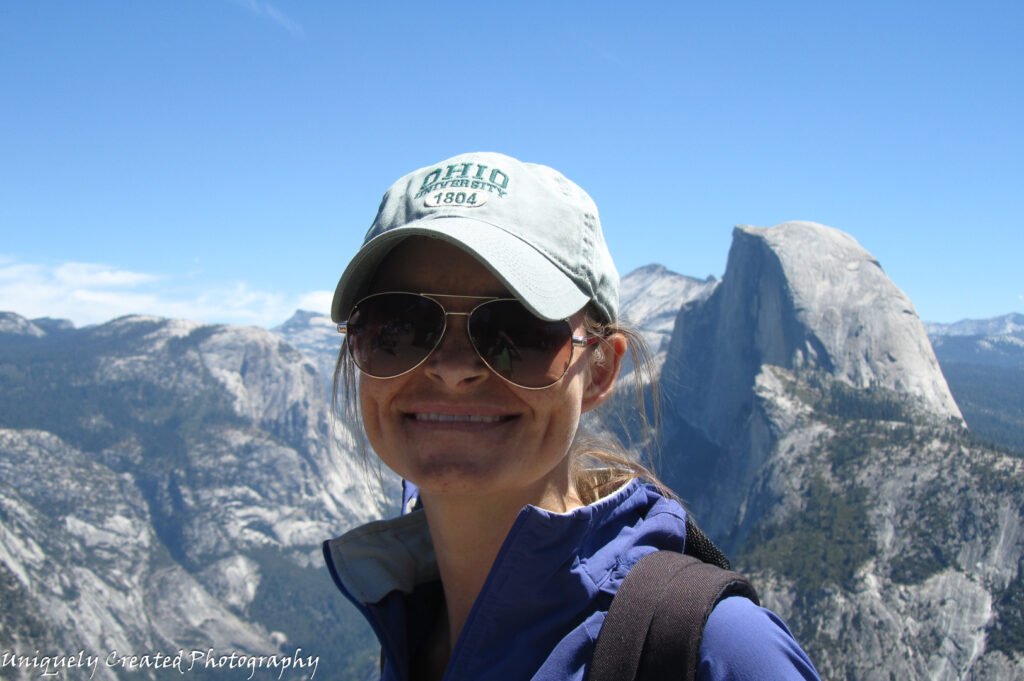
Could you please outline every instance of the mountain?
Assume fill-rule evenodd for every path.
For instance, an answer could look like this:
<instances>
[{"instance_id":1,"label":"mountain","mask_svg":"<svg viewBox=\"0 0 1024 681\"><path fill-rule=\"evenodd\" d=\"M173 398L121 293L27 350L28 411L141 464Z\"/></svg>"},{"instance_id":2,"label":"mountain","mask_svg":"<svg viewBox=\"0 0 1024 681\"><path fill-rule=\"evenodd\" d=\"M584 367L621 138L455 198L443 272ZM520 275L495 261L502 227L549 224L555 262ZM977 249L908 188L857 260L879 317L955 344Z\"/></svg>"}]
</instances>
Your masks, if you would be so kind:
<instances>
[{"instance_id":1,"label":"mountain","mask_svg":"<svg viewBox=\"0 0 1024 681\"><path fill-rule=\"evenodd\" d=\"M336 677L353 665L365 670L375 657L370 633L353 610L338 598L321 559L320 541L382 513L381 498L344 444L352 438L338 425L333 443L324 389L317 367L270 331L134 316L81 330L4 315L0 316L0 561L0 650L170 651L215 649L257 655L293 655L298 647L319 656L323 676ZM116 670L101 668L99 678L113 678Z\"/></svg>"},{"instance_id":2,"label":"mountain","mask_svg":"<svg viewBox=\"0 0 1024 681\"><path fill-rule=\"evenodd\" d=\"M923 409L954 418L960 417L920 321L909 299L885 275L878 262L846 233L813 223L791 222L772 229L737 227L727 266L728 277L704 305L680 313L670 352L674 367L664 375L665 384L686 383L684 396L693 402L688 408L700 411L712 434L720 437L735 426L736 415L721 407L739 404L734 392L748 390L758 367L765 363L790 368L817 367L851 386L891 388L910 397ZM712 363L694 363L689 360L710 356Z\"/></svg>"},{"instance_id":3,"label":"mountain","mask_svg":"<svg viewBox=\"0 0 1024 681\"><path fill-rule=\"evenodd\" d=\"M658 371L662 366L679 309L690 302L705 299L719 283L712 277L700 280L673 272L660 265L652 264L632 271L620 280L620 306L624 323L637 330L646 342ZM623 375L632 370L631 359L627 358L627 362L623 369Z\"/></svg>"},{"instance_id":4,"label":"mountain","mask_svg":"<svg viewBox=\"0 0 1024 681\"><path fill-rule=\"evenodd\" d=\"M936 358L955 402L975 439L1024 456L1024 315L1010 314L990 319L965 320L951 324L925 322L924 326ZM626 322L639 331L654 355L656 369L663 365L678 309L709 296L721 282L714 279L699 280L672 272L659 265L647 265L622 277L621 303ZM633 367L628 356L621 375L626 378Z\"/></svg>"},{"instance_id":5,"label":"mountain","mask_svg":"<svg viewBox=\"0 0 1024 681\"><path fill-rule=\"evenodd\" d=\"M12 313L4 312L0 312L0 335L11 336L20 336L41 337L45 336L47 332L43 329L44 324L38 324Z\"/></svg>"},{"instance_id":6,"label":"mountain","mask_svg":"<svg viewBox=\"0 0 1024 681\"><path fill-rule=\"evenodd\" d=\"M876 260L845 233L815 223L793 222L770 228L737 227L723 280L706 300L680 309L662 377L664 416L661 433L662 472L667 483L680 493L703 528L720 542L754 580L766 602L789 621L825 678L974 679L1024 679L1024 575L1024 462L971 442L921 323L906 296L887 278Z\"/></svg>"},{"instance_id":7,"label":"mountain","mask_svg":"<svg viewBox=\"0 0 1024 681\"><path fill-rule=\"evenodd\" d=\"M1020 369L1024 367L1024 315L1011 314L987 320L965 320L952 324L928 324L928 333L939 360L943 363L961 363Z\"/></svg>"},{"instance_id":8,"label":"mountain","mask_svg":"<svg viewBox=\"0 0 1024 681\"><path fill-rule=\"evenodd\" d=\"M737 531L734 516L774 445L764 409L758 404L756 391L766 365L787 370L819 371L849 388L892 390L942 419L961 419L912 304L885 276L876 260L845 233L812 223L796 222L769 229L737 227L722 282L704 302L680 309L662 377L663 400L669 413L661 439L672 446L677 439L704 455L700 488L700 499L715 499L714 511L705 519L716 532Z\"/></svg>"},{"instance_id":9,"label":"mountain","mask_svg":"<svg viewBox=\"0 0 1024 681\"><path fill-rule=\"evenodd\" d=\"M317 367L318 374L330 384L343 336L337 332L337 325L332 322L329 315L298 309L287 321L271 330L275 334L300 352Z\"/></svg>"},{"instance_id":10,"label":"mountain","mask_svg":"<svg viewBox=\"0 0 1024 681\"><path fill-rule=\"evenodd\" d=\"M1024 315L1011 314L988 320L966 320L952 324L928 324L930 338L943 370L968 425L978 438L1024 457Z\"/></svg>"},{"instance_id":11,"label":"mountain","mask_svg":"<svg viewBox=\"0 0 1024 681\"><path fill-rule=\"evenodd\" d=\"M984 339L1015 337L1014 320L959 336L931 326L935 352L911 303L853 237L832 228L800 221L771 228L737 227L723 278L698 281L652 265L623 277L623 315L649 341L661 365L660 471L703 527L753 580L764 602L786 618L826 679L1024 679L1024 459L980 443L962 424L974 427L971 403L962 398L949 367L996 370L1012 381L1016 365L1000 365L1009 355ZM328 416L328 385L341 340L326 316L301 311L273 331L134 316L79 330L67 322L0 313L0 651L173 651L198 647L266 655L317 654L320 678L362 679L375 667L376 647L369 629L330 583L320 557L319 541L367 519L394 512L375 490L376 476L351 452L352 434ZM969 361L945 353L958 342L973 343ZM100 668L97 678L139 678L139 673ZM383 478L385 498L397 496L391 479ZM1008 403L1002 389L976 388ZM224 678L212 669L197 678Z\"/></svg>"},{"instance_id":12,"label":"mountain","mask_svg":"<svg viewBox=\"0 0 1024 681\"><path fill-rule=\"evenodd\" d=\"M951 324L931 323L926 323L926 329L930 337L967 336L1005 336L1010 335L1019 337L1024 334L1024 315L1016 313L1011 313L999 317L977 320L963 320Z\"/></svg>"}]
</instances>

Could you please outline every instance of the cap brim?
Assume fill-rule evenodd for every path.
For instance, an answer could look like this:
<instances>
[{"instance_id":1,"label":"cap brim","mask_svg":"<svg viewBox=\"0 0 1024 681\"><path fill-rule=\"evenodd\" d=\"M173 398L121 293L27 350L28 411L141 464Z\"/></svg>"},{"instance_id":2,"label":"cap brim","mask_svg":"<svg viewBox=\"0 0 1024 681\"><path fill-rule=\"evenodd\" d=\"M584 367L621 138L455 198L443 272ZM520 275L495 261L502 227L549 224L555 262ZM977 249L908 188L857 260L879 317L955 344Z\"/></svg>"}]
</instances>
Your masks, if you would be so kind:
<instances>
[{"instance_id":1,"label":"cap brim","mask_svg":"<svg viewBox=\"0 0 1024 681\"><path fill-rule=\"evenodd\" d=\"M449 242L474 256L484 265L519 299L535 314L544 319L553 320L568 318L586 305L589 299L556 264L520 238L494 225L467 217L444 216L419 220L381 234L367 242L350 262L339 281L332 301L331 316L335 323L344 321L359 295L363 293L384 257L401 241L411 236L427 236Z\"/></svg>"}]
</instances>

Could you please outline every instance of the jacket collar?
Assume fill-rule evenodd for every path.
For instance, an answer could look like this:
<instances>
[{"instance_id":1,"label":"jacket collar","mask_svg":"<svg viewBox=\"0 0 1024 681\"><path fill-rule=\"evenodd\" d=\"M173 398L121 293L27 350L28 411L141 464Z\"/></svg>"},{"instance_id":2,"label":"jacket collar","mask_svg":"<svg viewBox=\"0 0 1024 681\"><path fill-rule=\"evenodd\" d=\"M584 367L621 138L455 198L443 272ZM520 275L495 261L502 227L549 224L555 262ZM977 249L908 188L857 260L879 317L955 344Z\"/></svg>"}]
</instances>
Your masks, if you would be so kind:
<instances>
[{"instance_id":1,"label":"jacket collar","mask_svg":"<svg viewBox=\"0 0 1024 681\"><path fill-rule=\"evenodd\" d=\"M635 480L594 503L563 514L528 506L523 509L506 537L450 661L447 678L472 679L489 669L521 670L508 678L530 678L567 635L594 636L611 599L631 566L649 552L660 549L683 550L685 513L679 504L663 497L652 487ZM401 667L410 647L404 632L416 629L403 604L418 586L440 579L423 511L415 511L399 518L371 523L324 543L325 558L337 585L370 620L390 660ZM510 646L510 633L515 632L516 646ZM598 612L599 621L586 624Z\"/></svg>"}]
</instances>

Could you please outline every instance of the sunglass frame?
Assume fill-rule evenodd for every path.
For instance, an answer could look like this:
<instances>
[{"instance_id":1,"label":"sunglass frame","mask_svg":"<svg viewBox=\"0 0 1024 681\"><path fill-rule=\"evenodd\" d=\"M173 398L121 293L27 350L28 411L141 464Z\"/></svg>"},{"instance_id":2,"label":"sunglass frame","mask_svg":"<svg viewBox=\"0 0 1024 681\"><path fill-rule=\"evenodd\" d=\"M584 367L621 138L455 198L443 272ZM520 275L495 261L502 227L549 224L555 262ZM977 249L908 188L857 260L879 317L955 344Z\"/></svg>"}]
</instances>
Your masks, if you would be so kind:
<instances>
[{"instance_id":1,"label":"sunglass frame","mask_svg":"<svg viewBox=\"0 0 1024 681\"><path fill-rule=\"evenodd\" d=\"M480 296L403 291L385 291L371 294L359 299L352 307L347 320L337 324L337 332L346 335L345 345L349 355L357 369L367 376L380 380L386 380L399 377L414 371L425 363L441 344L448 329L447 321L449 316L463 316L467 318L466 329L467 338L476 355L492 373L511 385L524 390L544 390L556 385L565 375L571 365L577 347L588 347L598 343L601 337L595 334L580 336L574 335L571 323L568 319L554 320L545 320L532 313L519 299L510 297ZM478 348L472 337L469 320L476 311L487 304L504 301L514 302L521 305L532 315L543 322L564 322L569 329L570 355L561 374L549 384L541 386L525 386L514 381L494 369ZM349 321L359 306L371 298L393 294L412 295L429 300L440 308L443 314L443 325L436 342L421 360L407 370L388 376L374 376L360 367L348 338ZM452 298L482 301L467 312L450 312L437 298Z\"/></svg>"}]
</instances>

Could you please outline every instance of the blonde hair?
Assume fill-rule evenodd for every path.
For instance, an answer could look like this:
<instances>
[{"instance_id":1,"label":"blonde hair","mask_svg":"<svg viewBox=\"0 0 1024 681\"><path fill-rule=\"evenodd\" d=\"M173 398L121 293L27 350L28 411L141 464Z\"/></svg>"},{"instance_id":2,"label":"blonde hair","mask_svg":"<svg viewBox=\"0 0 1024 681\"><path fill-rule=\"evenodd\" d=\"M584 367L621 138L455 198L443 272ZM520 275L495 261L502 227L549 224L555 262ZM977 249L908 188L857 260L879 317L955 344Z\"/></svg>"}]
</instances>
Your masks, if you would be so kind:
<instances>
[{"instance_id":1,"label":"blonde hair","mask_svg":"<svg viewBox=\"0 0 1024 681\"><path fill-rule=\"evenodd\" d=\"M588 333L600 338L601 342L592 346L593 360L598 363L608 361L606 353L611 352L606 339L615 333L625 336L633 366L630 395L625 398L617 393L585 421L597 424L581 423L569 452L571 474L579 499L587 505L614 491L632 479L640 478L655 485L666 496L677 498L658 478L654 471L657 447L655 435L660 418L660 408L654 362L644 338L634 329L624 324L599 322L595 309L587 306L585 324ZM333 374L332 389L332 415L348 424L352 430L355 446L361 461L369 465L368 446L356 397L356 379L358 371L348 351L347 336L341 346ZM615 430L622 432L633 447L628 447L614 434Z\"/></svg>"},{"instance_id":2,"label":"blonde hair","mask_svg":"<svg viewBox=\"0 0 1024 681\"><path fill-rule=\"evenodd\" d=\"M660 405L655 364L646 342L636 329L621 323L605 323L597 321L595 311L588 307L585 323L588 333L605 339L614 334L620 334L625 337L633 366L630 395L614 394L588 421L597 421L596 426L582 423L570 452L572 477L581 502L589 504L614 491L630 480L638 478L654 484L665 496L676 497L655 474L658 449L656 435L660 421ZM606 362L607 343L595 345L593 362ZM614 429L624 434L630 447L613 434Z\"/></svg>"}]
</instances>

